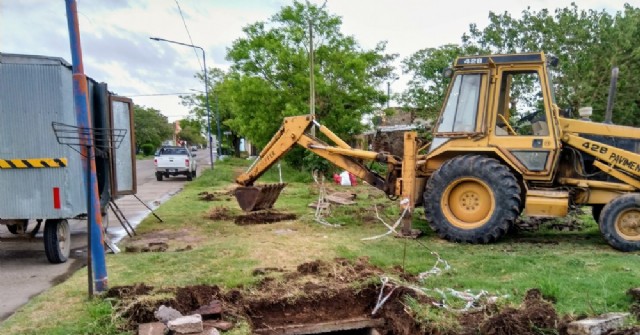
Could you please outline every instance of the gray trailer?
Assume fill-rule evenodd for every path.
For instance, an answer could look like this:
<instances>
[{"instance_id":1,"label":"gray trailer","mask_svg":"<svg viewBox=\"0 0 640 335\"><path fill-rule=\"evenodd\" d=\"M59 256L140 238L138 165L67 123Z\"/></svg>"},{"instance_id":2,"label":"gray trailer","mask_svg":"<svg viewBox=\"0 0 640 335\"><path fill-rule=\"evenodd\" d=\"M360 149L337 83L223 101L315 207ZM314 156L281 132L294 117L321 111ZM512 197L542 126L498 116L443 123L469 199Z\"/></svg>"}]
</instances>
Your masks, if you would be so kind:
<instances>
[{"instance_id":1,"label":"gray trailer","mask_svg":"<svg viewBox=\"0 0 640 335\"><path fill-rule=\"evenodd\" d=\"M30 233L33 237L44 222L43 236L45 253L50 263L61 263L67 260L70 250L70 236L69 219L86 219L87 210L85 177L80 146L60 144L53 129L52 123L78 126L74 104L72 73L72 66L61 58L55 57L0 53L0 189L0 225L5 225L13 235L26 235L28 225L34 223L38 226ZM96 147L96 167L101 206L101 212L105 214L108 203L116 196L124 194L135 194L135 162L133 124L133 105L130 99L118 96L108 91L107 85L88 78L90 111L94 128L111 129L127 129L126 136L118 148L105 149L112 140L109 134L96 135L93 140Z\"/></svg>"}]
</instances>

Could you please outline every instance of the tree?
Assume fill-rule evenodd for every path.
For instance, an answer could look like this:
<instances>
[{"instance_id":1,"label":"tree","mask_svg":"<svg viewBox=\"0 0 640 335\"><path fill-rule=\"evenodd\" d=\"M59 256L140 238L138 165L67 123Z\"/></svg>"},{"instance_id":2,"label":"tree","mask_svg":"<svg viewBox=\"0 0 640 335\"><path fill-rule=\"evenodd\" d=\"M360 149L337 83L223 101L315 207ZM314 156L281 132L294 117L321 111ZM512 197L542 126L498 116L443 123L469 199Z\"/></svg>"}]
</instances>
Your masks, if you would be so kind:
<instances>
[{"instance_id":1,"label":"tree","mask_svg":"<svg viewBox=\"0 0 640 335\"><path fill-rule=\"evenodd\" d=\"M258 146L265 145L281 125L283 117L304 114L309 110L309 25L313 27L314 55L314 72L316 92L316 114L318 119L343 138L360 132L362 128L360 121L363 114L372 111L374 106L385 102L386 94L376 88L387 78L391 77L392 67L388 64L397 56L385 54L385 43L380 43L372 50L362 50L354 38L340 33L341 19L312 4L294 1L292 5L284 7L267 22L258 22L242 28L245 36L236 40L228 51L227 59L232 62L231 71L217 89L221 105L228 109L231 117L223 123Z\"/></svg>"},{"instance_id":2,"label":"tree","mask_svg":"<svg viewBox=\"0 0 640 335\"><path fill-rule=\"evenodd\" d=\"M450 66L455 58L463 53L462 47L454 44L450 44L436 48L426 48L418 51L402 61L403 73L411 73L412 77L408 83L408 87L401 95L400 101L408 106L417 108L419 116L429 119L435 119L440 111L442 102L445 95L447 86L450 80L444 76L443 71Z\"/></svg>"},{"instance_id":3,"label":"tree","mask_svg":"<svg viewBox=\"0 0 640 335\"><path fill-rule=\"evenodd\" d=\"M603 120L606 109L611 68L617 66L620 70L616 100L613 116L614 122L630 125L640 125L640 99L638 99L639 81L635 78L640 71L640 49L636 46L640 36L640 9L625 4L624 10L612 15L604 11L580 10L574 3L570 7L555 9L552 13L547 9L533 11L529 8L523 10L521 18L516 18L507 12L501 13L489 12L489 25L481 30L476 24L470 24L469 31L462 36L462 44L420 50L403 61L404 71L413 73L413 78L402 97L404 102L421 109L429 116L440 108L447 82L440 77L438 71L450 65L458 54L493 54L523 52L543 52L559 57L560 66L553 71L555 85L554 92L559 107L576 110L583 106L593 106L595 121Z\"/></svg>"},{"instance_id":4,"label":"tree","mask_svg":"<svg viewBox=\"0 0 640 335\"><path fill-rule=\"evenodd\" d=\"M163 141L171 137L173 132L172 126L168 122L167 117L161 114L159 110L138 105L134 105L134 123L136 144L137 148L144 144L150 144L155 147L159 147Z\"/></svg>"},{"instance_id":5,"label":"tree","mask_svg":"<svg viewBox=\"0 0 640 335\"><path fill-rule=\"evenodd\" d=\"M201 145L206 143L206 139L202 135L202 129L204 129L200 121L193 119L184 119L179 121L180 127L181 129L177 136L181 140L186 142L191 145Z\"/></svg>"},{"instance_id":6,"label":"tree","mask_svg":"<svg viewBox=\"0 0 640 335\"><path fill-rule=\"evenodd\" d=\"M640 9L625 4L624 10L612 15L604 11L580 10L573 4L567 8L557 9L551 14L546 8L538 12L527 9L522 12L522 18L516 20L508 13L499 14L489 13L490 24L482 30L472 24L469 32L463 36L464 48L471 47L493 53L501 53L543 51L556 56L560 59L559 68L554 71L556 84L555 91L558 103L562 107L569 107L575 110L583 106L593 106L595 120L602 120L606 108L610 73L613 66L620 67L620 72L614 121L630 125L640 125L638 93L640 87L635 77L640 69L640 52L637 46L637 41L640 36Z\"/></svg>"}]
</instances>

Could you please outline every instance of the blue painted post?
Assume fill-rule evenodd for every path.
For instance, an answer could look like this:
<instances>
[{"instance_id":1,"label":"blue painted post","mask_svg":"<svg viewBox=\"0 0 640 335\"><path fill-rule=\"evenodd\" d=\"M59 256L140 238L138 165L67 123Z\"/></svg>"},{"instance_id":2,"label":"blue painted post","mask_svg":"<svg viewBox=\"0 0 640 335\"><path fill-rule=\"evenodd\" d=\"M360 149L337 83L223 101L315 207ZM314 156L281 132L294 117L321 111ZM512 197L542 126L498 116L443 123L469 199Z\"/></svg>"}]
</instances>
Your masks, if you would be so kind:
<instances>
[{"instance_id":1,"label":"blue painted post","mask_svg":"<svg viewBox=\"0 0 640 335\"><path fill-rule=\"evenodd\" d=\"M93 272L93 279L96 291L101 292L107 290L107 275L105 258L103 233L95 161L95 151L93 145L93 133L89 131L88 136L81 136L81 151L84 162L83 168L87 176L85 183L89 183L86 188L87 192L87 219L89 223L89 238L91 265ZM90 109L88 105L88 85L83 66L76 0L65 0L73 68L73 79L74 101L78 126L87 129L91 129L92 125ZM90 294L92 294L92 288L90 284Z\"/></svg>"}]
</instances>

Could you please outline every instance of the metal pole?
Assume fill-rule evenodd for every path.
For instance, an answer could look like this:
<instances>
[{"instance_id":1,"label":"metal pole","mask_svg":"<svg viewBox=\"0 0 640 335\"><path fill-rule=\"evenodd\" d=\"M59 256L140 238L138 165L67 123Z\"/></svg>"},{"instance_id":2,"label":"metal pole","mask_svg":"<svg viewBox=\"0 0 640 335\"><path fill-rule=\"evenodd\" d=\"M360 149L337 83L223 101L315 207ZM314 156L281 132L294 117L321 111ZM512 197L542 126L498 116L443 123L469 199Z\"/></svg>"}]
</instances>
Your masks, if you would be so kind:
<instances>
[{"instance_id":1,"label":"metal pole","mask_svg":"<svg viewBox=\"0 0 640 335\"><path fill-rule=\"evenodd\" d=\"M310 67L310 113L314 118L315 114L315 90L314 67L314 60L313 37L313 28L311 20L309 20L310 47L310 53L309 57ZM311 135L315 137L315 127L311 127Z\"/></svg>"},{"instance_id":2,"label":"metal pole","mask_svg":"<svg viewBox=\"0 0 640 335\"><path fill-rule=\"evenodd\" d=\"M208 144L210 156L210 161L211 169L214 169L213 153L211 145L212 145L210 118L209 94L208 79L205 52L203 48L197 47L202 51L203 55L204 72L205 80L205 94L207 113L207 128Z\"/></svg>"},{"instance_id":3,"label":"metal pole","mask_svg":"<svg viewBox=\"0 0 640 335\"><path fill-rule=\"evenodd\" d=\"M217 151L218 159L221 155L221 147L220 142L222 138L221 136L220 121L220 116L218 104L218 97L216 93L215 97L216 111L216 115L217 135Z\"/></svg>"},{"instance_id":4,"label":"metal pole","mask_svg":"<svg viewBox=\"0 0 640 335\"><path fill-rule=\"evenodd\" d=\"M206 63L206 57L204 49L198 46L165 39L161 38L154 37L150 37L151 40L160 41L191 47L196 48L201 50L203 54L203 61L205 81L205 100L207 112L207 132L209 147L211 166L212 170L214 166L213 159L213 153L211 132L210 121L210 109L209 98L208 75ZM220 133L219 122L218 123L218 134Z\"/></svg>"},{"instance_id":5,"label":"metal pole","mask_svg":"<svg viewBox=\"0 0 640 335\"><path fill-rule=\"evenodd\" d=\"M87 196L87 219L90 223L89 237L91 240L89 249L93 271L95 290L101 292L107 290L107 277L102 222L102 216L100 212L100 207L96 168L91 126L91 115L89 106L87 78L84 74L76 1L72 0L65 0L68 28L69 32L73 67L73 80L74 102L78 127L87 130L86 136L81 136L80 142L85 163L83 167L90 171L85 171L90 178L87 182L90 195Z\"/></svg>"}]
</instances>

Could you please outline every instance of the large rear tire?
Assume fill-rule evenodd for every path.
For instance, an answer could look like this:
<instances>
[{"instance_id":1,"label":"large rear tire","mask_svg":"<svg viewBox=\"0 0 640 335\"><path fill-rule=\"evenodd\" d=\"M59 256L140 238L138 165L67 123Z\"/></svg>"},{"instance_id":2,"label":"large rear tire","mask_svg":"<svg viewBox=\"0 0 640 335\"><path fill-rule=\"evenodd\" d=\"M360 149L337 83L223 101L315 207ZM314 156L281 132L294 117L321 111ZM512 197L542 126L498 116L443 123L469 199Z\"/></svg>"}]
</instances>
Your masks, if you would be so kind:
<instances>
[{"instance_id":1,"label":"large rear tire","mask_svg":"<svg viewBox=\"0 0 640 335\"><path fill-rule=\"evenodd\" d=\"M156 177L157 181L162 181L163 179L163 175L160 173L156 173Z\"/></svg>"},{"instance_id":2,"label":"large rear tire","mask_svg":"<svg viewBox=\"0 0 640 335\"><path fill-rule=\"evenodd\" d=\"M67 219L50 219L45 222L44 239L45 253L50 263L57 264L67 262L70 253L71 245L70 228Z\"/></svg>"},{"instance_id":3,"label":"large rear tire","mask_svg":"<svg viewBox=\"0 0 640 335\"><path fill-rule=\"evenodd\" d=\"M600 230L607 243L617 250L627 252L640 250L640 194L636 193L631 193L617 197L605 205L600 216Z\"/></svg>"},{"instance_id":4,"label":"large rear tire","mask_svg":"<svg viewBox=\"0 0 640 335\"><path fill-rule=\"evenodd\" d=\"M493 242L505 235L518 216L521 202L519 185L517 180L508 168L495 159L477 155L464 155L452 159L444 163L430 178L423 196L424 200L425 214L430 223L431 228L442 238L450 241L472 243L488 243Z\"/></svg>"}]
</instances>

